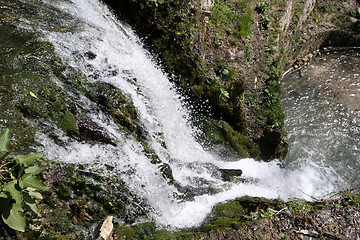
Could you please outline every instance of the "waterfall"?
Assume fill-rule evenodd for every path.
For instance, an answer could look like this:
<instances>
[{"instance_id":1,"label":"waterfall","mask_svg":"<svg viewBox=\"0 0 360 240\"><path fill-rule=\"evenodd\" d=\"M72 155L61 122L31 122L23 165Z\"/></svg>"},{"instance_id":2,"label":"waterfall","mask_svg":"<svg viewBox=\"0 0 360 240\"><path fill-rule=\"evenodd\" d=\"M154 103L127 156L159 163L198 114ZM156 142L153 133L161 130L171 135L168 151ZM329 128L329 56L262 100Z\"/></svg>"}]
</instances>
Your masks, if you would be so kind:
<instances>
[{"instance_id":1,"label":"waterfall","mask_svg":"<svg viewBox=\"0 0 360 240\"><path fill-rule=\"evenodd\" d=\"M37 138L42 145L40 149L48 159L58 160L68 163L88 163L90 172L105 164L110 165L115 169L112 174L119 174L131 191L144 198L152 208L151 217L160 225L175 228L185 228L200 225L215 204L242 196L255 196L286 199L294 197L310 199L333 191L337 176L330 167L321 165L310 158L303 161L297 160L296 168L291 165L283 167L279 159L269 162L259 162L252 159L244 159L230 160L204 149L195 137L197 130L189 121L190 110L185 107L181 96L148 52L144 48L141 41L129 27L118 21L109 9L97 0L74 0L68 1L38 0L47 6L57 9L65 14L67 19L59 19L58 25L67 26L65 31L43 24L38 26L43 33L41 39L53 43L56 52L66 64L80 70L92 82L104 82L115 86L131 99L139 115L139 119L148 136L148 142L162 161L170 166L175 180L180 186L202 190L191 200L183 200L176 198L182 193L173 185L169 185L161 175L159 168L144 153L144 147L133 137L126 134L105 114L83 95L79 97L81 104L89 113L89 117L111 135L116 144L89 144L61 136L68 144L64 146L58 145L44 133L38 133ZM219 174L219 169L241 169L243 181L235 182L224 181ZM21 27L32 28L30 23L24 20ZM84 56L85 53L91 53L92 58Z\"/></svg>"}]
</instances>

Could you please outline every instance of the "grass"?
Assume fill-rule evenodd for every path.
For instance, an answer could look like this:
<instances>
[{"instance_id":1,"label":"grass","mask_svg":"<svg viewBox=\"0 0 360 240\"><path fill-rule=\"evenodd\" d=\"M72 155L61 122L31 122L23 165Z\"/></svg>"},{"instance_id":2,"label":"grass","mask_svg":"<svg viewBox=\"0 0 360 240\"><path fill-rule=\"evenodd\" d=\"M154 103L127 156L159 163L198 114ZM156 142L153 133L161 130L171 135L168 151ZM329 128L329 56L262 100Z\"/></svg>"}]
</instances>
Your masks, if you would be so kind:
<instances>
[{"instance_id":1,"label":"grass","mask_svg":"<svg viewBox=\"0 0 360 240\"><path fill-rule=\"evenodd\" d=\"M234 34L238 37L245 38L251 34L252 30L251 26L253 22L253 17L252 10L249 4L245 1L241 1L234 5L231 4L231 1L227 0L216 0L213 8L212 9L212 15L210 19L210 23L216 26L218 32L224 34Z\"/></svg>"}]
</instances>

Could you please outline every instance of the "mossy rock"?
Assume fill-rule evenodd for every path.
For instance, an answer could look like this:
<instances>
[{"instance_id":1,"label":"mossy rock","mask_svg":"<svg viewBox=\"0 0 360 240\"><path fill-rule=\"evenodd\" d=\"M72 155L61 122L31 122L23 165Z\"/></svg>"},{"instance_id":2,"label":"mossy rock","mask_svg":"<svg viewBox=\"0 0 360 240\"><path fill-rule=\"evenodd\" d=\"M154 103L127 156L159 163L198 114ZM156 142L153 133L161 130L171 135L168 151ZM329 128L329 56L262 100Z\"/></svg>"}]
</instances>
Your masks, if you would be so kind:
<instances>
[{"instance_id":1,"label":"mossy rock","mask_svg":"<svg viewBox=\"0 0 360 240\"><path fill-rule=\"evenodd\" d=\"M254 157L258 156L260 151L258 147L247 137L241 133L235 130L227 123L223 121L218 121L214 119L209 118L205 118L199 122L199 126L203 134L199 137L200 141L204 143L206 147L212 149L221 153L228 154L238 157L243 158Z\"/></svg>"},{"instance_id":2,"label":"mossy rock","mask_svg":"<svg viewBox=\"0 0 360 240\"><path fill-rule=\"evenodd\" d=\"M136 110L130 98L125 96L120 90L110 84L98 82L91 85L91 91L86 92L86 95L92 100L98 104L103 107L103 109L111 115L116 123L122 128L127 130L132 133L136 132L138 125L138 119Z\"/></svg>"},{"instance_id":3,"label":"mossy rock","mask_svg":"<svg viewBox=\"0 0 360 240\"><path fill-rule=\"evenodd\" d=\"M77 135L78 133L75 115L78 108L70 103L70 97L52 80L57 75L60 80L64 78L62 74L64 67L61 62L57 57L51 44L35 40L36 34L23 30L19 30L11 24L2 23L0 27L2 34L0 41L0 70L2 75L0 89L1 107L2 109L0 118L2 119L1 125L12 129L17 139L16 143L19 148L34 144L34 138L25 136L34 136L34 132L37 128L35 121L49 121L65 132L70 135ZM12 120L15 115L17 120Z\"/></svg>"}]
</instances>

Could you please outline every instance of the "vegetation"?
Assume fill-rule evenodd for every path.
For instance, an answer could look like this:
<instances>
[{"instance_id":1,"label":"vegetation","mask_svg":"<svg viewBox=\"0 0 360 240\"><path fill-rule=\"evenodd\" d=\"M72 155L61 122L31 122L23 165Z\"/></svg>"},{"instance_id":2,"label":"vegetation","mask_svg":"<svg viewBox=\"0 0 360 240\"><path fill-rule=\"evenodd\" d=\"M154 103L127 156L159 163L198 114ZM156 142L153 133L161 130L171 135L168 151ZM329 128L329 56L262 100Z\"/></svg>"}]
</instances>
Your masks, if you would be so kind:
<instances>
[{"instance_id":1,"label":"vegetation","mask_svg":"<svg viewBox=\"0 0 360 240\"><path fill-rule=\"evenodd\" d=\"M227 34L233 34L237 37L244 39L252 33L251 25L253 21L252 11L250 6L249 1L241 1L237 2L236 10L230 7L231 6L231 2L227 0L216 0L213 8L211 9L212 13L210 20L210 23L215 25L217 30L218 34L222 35Z\"/></svg>"},{"instance_id":2,"label":"vegetation","mask_svg":"<svg viewBox=\"0 0 360 240\"><path fill-rule=\"evenodd\" d=\"M47 191L48 187L37 177L44 169L37 166L33 165L34 161L42 157L42 153L30 153L26 155L18 155L12 159L9 155L10 153L10 133L9 129L4 129L0 135L0 208L1 220L12 229L19 231L24 232L26 228L26 224L24 215L24 211L27 210L31 211L40 217L40 213L37 207L36 201L43 199L40 191Z\"/></svg>"}]
</instances>

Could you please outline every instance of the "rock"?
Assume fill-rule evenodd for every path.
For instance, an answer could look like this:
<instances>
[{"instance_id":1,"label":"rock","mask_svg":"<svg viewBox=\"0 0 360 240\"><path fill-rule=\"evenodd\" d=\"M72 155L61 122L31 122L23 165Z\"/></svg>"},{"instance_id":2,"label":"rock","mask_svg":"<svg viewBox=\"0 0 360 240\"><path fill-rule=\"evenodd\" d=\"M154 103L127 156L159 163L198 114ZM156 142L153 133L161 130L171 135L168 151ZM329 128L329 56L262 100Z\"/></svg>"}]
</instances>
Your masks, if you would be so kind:
<instances>
[{"instance_id":1,"label":"rock","mask_svg":"<svg viewBox=\"0 0 360 240\"><path fill-rule=\"evenodd\" d=\"M242 170L238 169L219 169L219 170L221 173L221 175L224 181L232 181L233 176L234 177L238 177L242 175Z\"/></svg>"},{"instance_id":2,"label":"rock","mask_svg":"<svg viewBox=\"0 0 360 240\"><path fill-rule=\"evenodd\" d=\"M172 170L169 164L165 163L163 163L159 168L164 179L165 178L169 184L173 184L174 182L174 178L172 172Z\"/></svg>"},{"instance_id":3,"label":"rock","mask_svg":"<svg viewBox=\"0 0 360 240\"><path fill-rule=\"evenodd\" d=\"M175 179L174 184L174 185L178 190L180 192L186 194L187 197L189 198L193 198L193 197L202 195L207 194L212 195L216 193L217 191L216 189L209 184L208 184L206 179L198 178L197 178L195 184L198 186L188 185L181 185L181 183L176 181Z\"/></svg>"},{"instance_id":4,"label":"rock","mask_svg":"<svg viewBox=\"0 0 360 240\"><path fill-rule=\"evenodd\" d=\"M113 145L116 145L112 140L108 133L96 123L91 119L88 117L84 117L78 120L78 127L81 139L87 141L91 140L90 141L106 143Z\"/></svg>"},{"instance_id":5,"label":"rock","mask_svg":"<svg viewBox=\"0 0 360 240\"><path fill-rule=\"evenodd\" d=\"M224 69L222 72L223 75L227 75L229 72L229 70L228 69Z\"/></svg>"},{"instance_id":6,"label":"rock","mask_svg":"<svg viewBox=\"0 0 360 240\"><path fill-rule=\"evenodd\" d=\"M98 56L96 54L91 51L88 51L84 53L84 55L87 59L92 60L93 60Z\"/></svg>"},{"instance_id":7,"label":"rock","mask_svg":"<svg viewBox=\"0 0 360 240\"><path fill-rule=\"evenodd\" d=\"M99 236L95 239L98 240L113 240L112 233L113 229L113 225L112 220L113 222L113 216L108 216L103 223L99 231Z\"/></svg>"}]
</instances>

